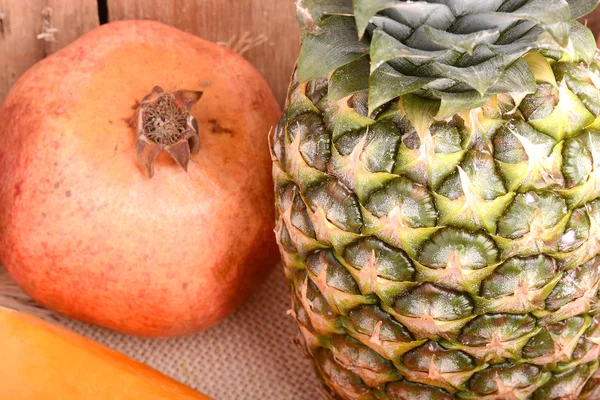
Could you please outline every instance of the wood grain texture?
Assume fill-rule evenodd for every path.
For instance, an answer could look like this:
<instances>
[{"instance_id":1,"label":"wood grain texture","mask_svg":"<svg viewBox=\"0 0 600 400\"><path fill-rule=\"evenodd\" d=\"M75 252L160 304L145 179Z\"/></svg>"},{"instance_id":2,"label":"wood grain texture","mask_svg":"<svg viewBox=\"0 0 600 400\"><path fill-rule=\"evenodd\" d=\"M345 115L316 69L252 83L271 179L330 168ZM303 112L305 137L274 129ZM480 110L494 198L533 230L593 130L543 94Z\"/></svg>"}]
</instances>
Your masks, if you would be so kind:
<instances>
[{"instance_id":1,"label":"wood grain texture","mask_svg":"<svg viewBox=\"0 0 600 400\"><path fill-rule=\"evenodd\" d=\"M99 25L96 0L0 0L0 103L18 77L36 62L70 43L86 32Z\"/></svg>"},{"instance_id":2,"label":"wood grain texture","mask_svg":"<svg viewBox=\"0 0 600 400\"><path fill-rule=\"evenodd\" d=\"M299 30L295 14L295 0L108 0L109 16L111 21L126 19L151 19L160 21L176 27L182 30L216 42L229 43L234 50L242 50L243 55L260 71L267 80L281 105L283 105L289 81L299 50ZM254 42L254 47L244 49L244 42Z\"/></svg>"}]
</instances>

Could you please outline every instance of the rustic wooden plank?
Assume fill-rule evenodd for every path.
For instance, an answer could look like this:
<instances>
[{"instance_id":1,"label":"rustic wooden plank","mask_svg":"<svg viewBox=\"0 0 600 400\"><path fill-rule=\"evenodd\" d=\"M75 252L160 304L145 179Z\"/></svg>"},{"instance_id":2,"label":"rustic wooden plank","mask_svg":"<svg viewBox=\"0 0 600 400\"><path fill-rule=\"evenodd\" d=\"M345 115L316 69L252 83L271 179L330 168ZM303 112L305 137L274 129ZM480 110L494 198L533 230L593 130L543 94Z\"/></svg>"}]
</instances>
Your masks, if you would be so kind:
<instances>
[{"instance_id":1,"label":"rustic wooden plank","mask_svg":"<svg viewBox=\"0 0 600 400\"><path fill-rule=\"evenodd\" d=\"M41 10L38 6L40 2L36 0L25 0L21 2L16 2L9 0L0 0L0 15L1 19L0 32L0 100L4 98L9 89L21 73L38 60L43 58L44 46L36 37L40 30L42 21Z\"/></svg>"},{"instance_id":2,"label":"rustic wooden plank","mask_svg":"<svg viewBox=\"0 0 600 400\"><path fill-rule=\"evenodd\" d=\"M98 19L97 0L0 0L0 102L20 75L37 61L67 45L84 33L99 25Z\"/></svg>"},{"instance_id":3,"label":"rustic wooden plank","mask_svg":"<svg viewBox=\"0 0 600 400\"><path fill-rule=\"evenodd\" d=\"M292 70L299 51L299 32L295 14L295 2L291 0L120 0L108 0L109 16L111 21L127 19L151 19L163 22L185 31L216 42L229 43L235 50L242 50L243 54L266 78L281 104L284 100Z\"/></svg>"}]
</instances>

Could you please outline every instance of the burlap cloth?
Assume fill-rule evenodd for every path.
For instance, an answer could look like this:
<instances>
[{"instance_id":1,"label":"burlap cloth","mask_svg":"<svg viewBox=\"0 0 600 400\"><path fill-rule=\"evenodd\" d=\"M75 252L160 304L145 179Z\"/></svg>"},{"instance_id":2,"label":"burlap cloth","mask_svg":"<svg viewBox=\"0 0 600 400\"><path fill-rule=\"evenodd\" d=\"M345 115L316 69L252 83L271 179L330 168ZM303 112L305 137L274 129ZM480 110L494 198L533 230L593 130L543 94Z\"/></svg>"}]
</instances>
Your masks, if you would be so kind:
<instances>
[{"instance_id":1,"label":"burlap cloth","mask_svg":"<svg viewBox=\"0 0 600 400\"><path fill-rule=\"evenodd\" d=\"M320 385L301 349L292 340L298 336L294 319L287 314L290 298L284 282L282 267L278 266L267 281L238 312L211 329L193 336L169 339L144 339L131 337L62 317L57 319L52 313L34 309L22 299L23 294L10 282L0 266L0 304L28 311L65 326L81 334L115 349L157 369L183 383L219 400L313 400L321 398Z\"/></svg>"}]
</instances>

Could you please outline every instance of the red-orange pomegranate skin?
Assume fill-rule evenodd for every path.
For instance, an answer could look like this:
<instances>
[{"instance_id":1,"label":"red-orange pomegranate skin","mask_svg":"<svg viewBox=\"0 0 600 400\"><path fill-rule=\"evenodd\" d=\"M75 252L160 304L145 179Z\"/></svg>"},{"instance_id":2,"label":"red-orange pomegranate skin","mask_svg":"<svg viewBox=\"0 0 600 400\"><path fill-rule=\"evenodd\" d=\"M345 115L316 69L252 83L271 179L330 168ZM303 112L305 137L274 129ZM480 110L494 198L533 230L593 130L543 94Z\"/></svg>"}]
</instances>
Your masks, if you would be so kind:
<instances>
[{"instance_id":1,"label":"red-orange pomegranate skin","mask_svg":"<svg viewBox=\"0 0 600 400\"><path fill-rule=\"evenodd\" d=\"M189 334L207 328L234 311L264 279L279 258L272 232L274 219L268 133L279 117L279 108L266 82L243 58L228 49L156 22L130 21L103 25L30 69L17 81L0 109L0 261L26 293L45 306L78 319L134 335L160 337ZM136 162L137 134L131 120L140 101L157 85L169 93L180 89L205 91L203 96L190 112L199 123L200 151L190 162L187 173L163 152L155 162L155 176L150 180Z\"/></svg>"}]
</instances>

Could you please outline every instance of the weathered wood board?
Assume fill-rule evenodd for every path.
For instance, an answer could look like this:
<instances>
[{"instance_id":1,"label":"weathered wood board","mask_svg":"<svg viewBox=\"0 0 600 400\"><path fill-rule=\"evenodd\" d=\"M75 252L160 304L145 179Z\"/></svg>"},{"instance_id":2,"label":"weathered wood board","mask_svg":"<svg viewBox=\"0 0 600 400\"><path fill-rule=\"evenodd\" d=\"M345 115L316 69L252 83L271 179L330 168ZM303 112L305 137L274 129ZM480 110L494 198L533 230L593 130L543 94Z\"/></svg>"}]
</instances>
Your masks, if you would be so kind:
<instances>
[{"instance_id":1,"label":"weathered wood board","mask_svg":"<svg viewBox=\"0 0 600 400\"><path fill-rule=\"evenodd\" d=\"M0 103L18 77L37 61L65 46L86 32L99 25L97 0L0 0Z\"/></svg>"}]
</instances>

